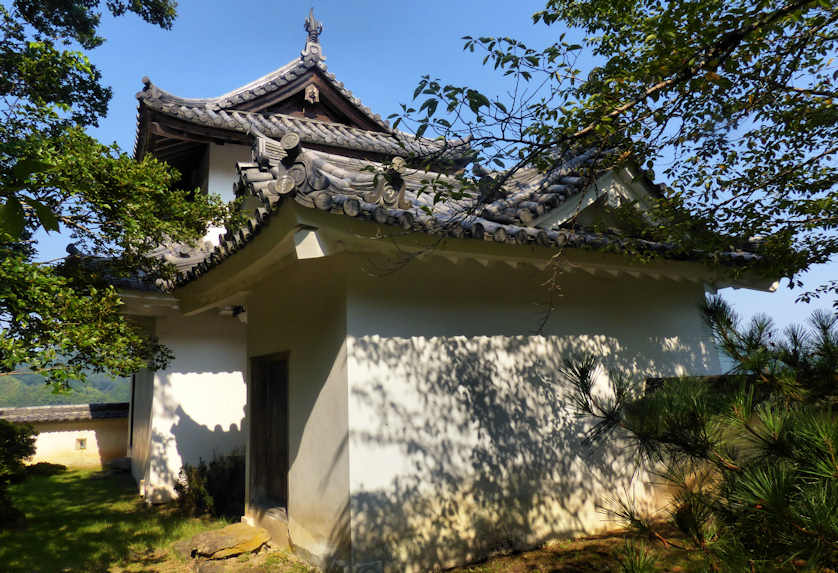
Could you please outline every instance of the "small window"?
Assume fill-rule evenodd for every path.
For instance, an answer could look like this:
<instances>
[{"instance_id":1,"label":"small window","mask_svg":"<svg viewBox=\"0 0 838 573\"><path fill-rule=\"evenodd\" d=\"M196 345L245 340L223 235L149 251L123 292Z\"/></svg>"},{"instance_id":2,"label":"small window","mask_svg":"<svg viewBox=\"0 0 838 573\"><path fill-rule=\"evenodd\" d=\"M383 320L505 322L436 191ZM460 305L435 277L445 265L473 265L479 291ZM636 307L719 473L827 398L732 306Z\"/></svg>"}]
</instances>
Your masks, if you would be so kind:
<instances>
[{"instance_id":1,"label":"small window","mask_svg":"<svg viewBox=\"0 0 838 573\"><path fill-rule=\"evenodd\" d=\"M87 439L85 438L77 438L76 441L76 449L79 450L85 450L87 447Z\"/></svg>"}]
</instances>

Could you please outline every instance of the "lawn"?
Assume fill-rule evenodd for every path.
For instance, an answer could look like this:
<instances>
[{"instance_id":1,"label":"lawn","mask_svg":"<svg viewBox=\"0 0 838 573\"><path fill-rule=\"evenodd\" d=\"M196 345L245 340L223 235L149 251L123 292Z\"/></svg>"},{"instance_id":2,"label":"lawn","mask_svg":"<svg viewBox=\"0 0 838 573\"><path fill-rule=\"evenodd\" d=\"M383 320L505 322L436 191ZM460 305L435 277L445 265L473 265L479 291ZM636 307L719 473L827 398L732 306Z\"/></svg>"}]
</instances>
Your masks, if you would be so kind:
<instances>
[{"instance_id":1,"label":"lawn","mask_svg":"<svg viewBox=\"0 0 838 573\"><path fill-rule=\"evenodd\" d=\"M185 573L191 571L187 563L172 551L172 543L202 531L225 526L225 521L184 517L172 508L147 506L138 498L135 484L130 475L88 471L70 471L50 476L34 476L11 488L15 505L26 512L25 527L0 533L0 569L4 572L96 572L125 573L130 572ZM604 536L573 541L554 542L540 549L508 556L498 556L486 562L456 569L456 573L521 573L550 572L577 573L618 571L617 559L626 539L622 536ZM282 551L273 550L259 555L239 557L236 561L237 571L289 573L312 570ZM665 550L659 544L654 546L658 571L685 572L698 571L697 555L671 549Z\"/></svg>"},{"instance_id":2,"label":"lawn","mask_svg":"<svg viewBox=\"0 0 838 573\"><path fill-rule=\"evenodd\" d=\"M125 572L132 571L176 573L191 571L186 563L170 550L174 542L205 530L223 527L226 523L219 520L182 517L172 508L147 506L138 498L136 486L130 475L88 471L70 471L51 476L34 476L10 489L15 505L26 513L26 522L22 528L0 532L0 569L4 572ZM243 571L258 563L261 571L304 571L308 569L280 552L272 552L258 557L240 559Z\"/></svg>"},{"instance_id":3,"label":"lawn","mask_svg":"<svg viewBox=\"0 0 838 573\"><path fill-rule=\"evenodd\" d=\"M617 573L621 571L619 561L624 551L627 538L623 535L603 535L583 539L552 542L541 548L505 556L497 556L485 562L451 570L450 573ZM665 548L656 543L643 545L654 558L653 570L661 572L676 573L696 573L705 570L697 553L684 551L672 548ZM642 543L640 539L635 539L634 543Z\"/></svg>"}]
</instances>

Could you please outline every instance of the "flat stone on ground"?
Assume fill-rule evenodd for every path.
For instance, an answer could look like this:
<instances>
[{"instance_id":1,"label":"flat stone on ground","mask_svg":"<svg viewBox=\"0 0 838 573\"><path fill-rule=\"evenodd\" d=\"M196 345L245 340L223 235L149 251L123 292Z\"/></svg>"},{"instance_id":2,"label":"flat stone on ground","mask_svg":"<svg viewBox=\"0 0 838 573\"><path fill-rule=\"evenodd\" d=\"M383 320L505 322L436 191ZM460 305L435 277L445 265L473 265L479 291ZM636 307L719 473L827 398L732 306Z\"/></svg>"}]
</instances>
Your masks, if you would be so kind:
<instances>
[{"instance_id":1,"label":"flat stone on ground","mask_svg":"<svg viewBox=\"0 0 838 573\"><path fill-rule=\"evenodd\" d=\"M227 563L219 561L204 561L200 562L197 562L193 570L197 573L225 573L228 571L235 570L229 568Z\"/></svg>"},{"instance_id":2,"label":"flat stone on ground","mask_svg":"<svg viewBox=\"0 0 838 573\"><path fill-rule=\"evenodd\" d=\"M244 523L237 523L225 527L221 529L199 533L192 538L191 545L195 552L196 557L211 559L222 559L244 553L252 552L257 550L271 539L268 531L260 527L254 527Z\"/></svg>"},{"instance_id":3,"label":"flat stone on ground","mask_svg":"<svg viewBox=\"0 0 838 573\"><path fill-rule=\"evenodd\" d=\"M192 558L193 546L191 537L188 539L184 539L177 542L172 545L172 550L178 555L185 559L189 559Z\"/></svg>"}]
</instances>

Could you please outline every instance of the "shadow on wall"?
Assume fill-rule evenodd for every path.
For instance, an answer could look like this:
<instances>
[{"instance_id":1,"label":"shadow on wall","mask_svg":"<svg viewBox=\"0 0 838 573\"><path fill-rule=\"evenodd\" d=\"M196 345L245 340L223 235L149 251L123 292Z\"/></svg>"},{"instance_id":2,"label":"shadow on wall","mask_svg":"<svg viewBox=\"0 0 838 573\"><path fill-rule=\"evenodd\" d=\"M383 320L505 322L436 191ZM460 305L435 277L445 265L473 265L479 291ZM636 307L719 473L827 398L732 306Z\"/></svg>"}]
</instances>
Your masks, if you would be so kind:
<instances>
[{"instance_id":1,"label":"shadow on wall","mask_svg":"<svg viewBox=\"0 0 838 573\"><path fill-rule=\"evenodd\" d=\"M96 439L100 463L101 467L105 467L108 462L119 458L123 458L127 455L128 437L129 428L127 418L117 418L98 421L93 426Z\"/></svg>"},{"instance_id":2,"label":"shadow on wall","mask_svg":"<svg viewBox=\"0 0 838 573\"><path fill-rule=\"evenodd\" d=\"M539 336L423 338L385 338L370 336L352 340L350 364L367 365L351 387L350 405L363 425L350 427L352 472L361 467L361 480L354 475L350 500L332 534L333 564L351 551L353 565L367 564L377 569L394 562L418 571L471 562L497 550L529 548L552 538L614 527L598 509L611 496L627 493L634 474L632 496L652 501L654 487L633 461L624 458L621 445L614 440L592 448L583 439L590 423L575 416L569 406L569 385L558 376L563 357L593 353L606 359L608 368L640 378L658 371L654 361L603 336L566 339ZM656 339L659 361L671 367L676 361L688 367L700 357Z\"/></svg>"},{"instance_id":3,"label":"shadow on wall","mask_svg":"<svg viewBox=\"0 0 838 573\"><path fill-rule=\"evenodd\" d=\"M167 501L172 498L175 484L179 478L179 471L183 464L197 465L202 460L209 462L217 455L224 455L237 448L243 448L245 444L244 420L238 425L232 424L225 430L220 424L211 429L205 425L200 424L187 414L180 404L165 416L174 421L167 434L156 430L152 432L152 452L149 462L151 475L156 477L145 492L146 498L153 502Z\"/></svg>"}]
</instances>

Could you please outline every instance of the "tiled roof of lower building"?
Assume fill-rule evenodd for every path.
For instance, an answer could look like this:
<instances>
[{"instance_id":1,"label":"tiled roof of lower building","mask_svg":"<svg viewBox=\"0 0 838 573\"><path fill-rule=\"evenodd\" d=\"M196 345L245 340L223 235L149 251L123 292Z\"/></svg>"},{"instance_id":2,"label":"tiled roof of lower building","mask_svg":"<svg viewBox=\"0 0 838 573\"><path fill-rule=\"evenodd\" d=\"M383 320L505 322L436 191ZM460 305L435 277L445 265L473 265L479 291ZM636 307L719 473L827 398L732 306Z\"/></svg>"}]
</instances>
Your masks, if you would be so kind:
<instances>
[{"instance_id":1,"label":"tiled roof of lower building","mask_svg":"<svg viewBox=\"0 0 838 573\"><path fill-rule=\"evenodd\" d=\"M57 405L45 406L0 408L0 418L12 422L25 422L29 423L48 422L78 421L100 419L127 418L129 410L129 403L106 403L71 405Z\"/></svg>"}]
</instances>

